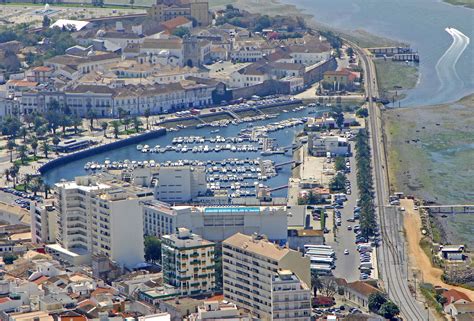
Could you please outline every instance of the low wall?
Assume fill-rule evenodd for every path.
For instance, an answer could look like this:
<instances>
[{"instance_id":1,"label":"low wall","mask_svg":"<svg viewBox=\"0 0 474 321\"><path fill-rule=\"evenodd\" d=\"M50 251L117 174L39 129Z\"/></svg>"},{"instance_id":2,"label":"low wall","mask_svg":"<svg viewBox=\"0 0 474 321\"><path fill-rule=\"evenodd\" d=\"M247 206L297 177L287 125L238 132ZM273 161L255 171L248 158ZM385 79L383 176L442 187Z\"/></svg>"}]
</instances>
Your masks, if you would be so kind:
<instances>
[{"instance_id":1,"label":"low wall","mask_svg":"<svg viewBox=\"0 0 474 321\"><path fill-rule=\"evenodd\" d=\"M166 134L166 129L162 128L161 129L155 130L131 137L110 143L92 147L87 149L68 154L52 160L46 163L37 170L42 174L54 168L68 163L74 161L91 156L95 154L107 151L113 149L133 144L149 139L162 136Z\"/></svg>"}]
</instances>

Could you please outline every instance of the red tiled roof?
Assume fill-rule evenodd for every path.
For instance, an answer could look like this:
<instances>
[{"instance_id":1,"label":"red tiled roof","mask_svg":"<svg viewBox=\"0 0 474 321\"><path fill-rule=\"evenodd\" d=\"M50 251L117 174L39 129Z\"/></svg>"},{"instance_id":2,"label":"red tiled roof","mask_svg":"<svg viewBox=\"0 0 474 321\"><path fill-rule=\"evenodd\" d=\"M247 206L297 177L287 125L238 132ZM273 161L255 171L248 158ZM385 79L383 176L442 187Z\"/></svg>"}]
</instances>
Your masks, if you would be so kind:
<instances>
[{"instance_id":1,"label":"red tiled roof","mask_svg":"<svg viewBox=\"0 0 474 321\"><path fill-rule=\"evenodd\" d=\"M161 23L162 26L169 30L172 30L182 25L186 24L190 22L190 20L185 17L181 16L174 18Z\"/></svg>"},{"instance_id":2,"label":"red tiled roof","mask_svg":"<svg viewBox=\"0 0 474 321\"><path fill-rule=\"evenodd\" d=\"M10 301L12 300L8 297L2 297L4 298L0 298L0 304L5 303L9 301Z\"/></svg>"},{"instance_id":3,"label":"red tiled roof","mask_svg":"<svg viewBox=\"0 0 474 321\"><path fill-rule=\"evenodd\" d=\"M52 68L47 66L40 66L33 68L33 71L43 72L47 72L52 70Z\"/></svg>"},{"instance_id":4,"label":"red tiled roof","mask_svg":"<svg viewBox=\"0 0 474 321\"><path fill-rule=\"evenodd\" d=\"M377 292L381 292L380 290L365 282L359 281L354 281L356 282L349 283L348 282L347 287L358 293L363 295L367 297L371 294Z\"/></svg>"},{"instance_id":5,"label":"red tiled roof","mask_svg":"<svg viewBox=\"0 0 474 321\"><path fill-rule=\"evenodd\" d=\"M39 285L43 283L49 279L49 278L45 276L42 276L37 279L32 282L35 283L37 285Z\"/></svg>"},{"instance_id":6,"label":"red tiled roof","mask_svg":"<svg viewBox=\"0 0 474 321\"><path fill-rule=\"evenodd\" d=\"M471 302L470 298L464 293L454 289L451 289L442 293L443 297L446 298L446 302L445 305L447 305L462 299L467 301L470 302Z\"/></svg>"}]
</instances>

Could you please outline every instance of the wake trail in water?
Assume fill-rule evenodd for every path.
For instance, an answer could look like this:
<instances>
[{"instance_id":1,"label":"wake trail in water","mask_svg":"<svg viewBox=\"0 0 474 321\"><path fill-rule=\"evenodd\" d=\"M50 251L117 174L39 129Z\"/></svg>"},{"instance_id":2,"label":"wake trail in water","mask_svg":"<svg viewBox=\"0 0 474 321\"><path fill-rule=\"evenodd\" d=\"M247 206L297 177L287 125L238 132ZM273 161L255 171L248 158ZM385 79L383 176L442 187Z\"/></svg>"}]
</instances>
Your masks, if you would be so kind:
<instances>
[{"instance_id":1,"label":"wake trail in water","mask_svg":"<svg viewBox=\"0 0 474 321\"><path fill-rule=\"evenodd\" d=\"M451 91L463 86L464 84L460 78L456 70L456 64L469 44L470 42L470 38L457 29L448 27L444 30L450 34L453 39L453 41L450 46L440 58L436 65L436 71L441 84L440 83L439 91Z\"/></svg>"}]
</instances>

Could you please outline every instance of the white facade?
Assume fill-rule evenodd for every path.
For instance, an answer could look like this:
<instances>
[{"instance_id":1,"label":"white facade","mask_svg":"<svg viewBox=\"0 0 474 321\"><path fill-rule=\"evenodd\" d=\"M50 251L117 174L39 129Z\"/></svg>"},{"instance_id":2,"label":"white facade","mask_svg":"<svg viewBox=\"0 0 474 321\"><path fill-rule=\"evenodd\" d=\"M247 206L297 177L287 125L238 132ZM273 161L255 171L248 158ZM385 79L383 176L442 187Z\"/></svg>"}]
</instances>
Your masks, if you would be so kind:
<instances>
[{"instance_id":1,"label":"white facade","mask_svg":"<svg viewBox=\"0 0 474 321\"><path fill-rule=\"evenodd\" d=\"M250 321L251 319L247 316L241 315L236 305L233 303L221 301L205 301L202 305L198 307L198 312L191 314L188 318L189 321L215 321L219 320L232 321Z\"/></svg>"},{"instance_id":2,"label":"white facade","mask_svg":"<svg viewBox=\"0 0 474 321\"><path fill-rule=\"evenodd\" d=\"M31 225L32 243L52 243L56 242L57 224L57 217L55 209L52 205L41 205L31 202L30 205Z\"/></svg>"},{"instance_id":3,"label":"white facade","mask_svg":"<svg viewBox=\"0 0 474 321\"><path fill-rule=\"evenodd\" d=\"M350 152L350 146L348 143L347 138L336 136L322 136L317 133L309 135L308 143L308 147L311 154L315 156L325 156L329 153L334 156L344 156Z\"/></svg>"},{"instance_id":4,"label":"white facade","mask_svg":"<svg viewBox=\"0 0 474 321\"><path fill-rule=\"evenodd\" d=\"M215 269L214 250L215 244L206 240L184 228L179 228L177 234L166 235L162 237L162 257L163 279L165 283L177 287L181 295L194 295L211 292L215 286Z\"/></svg>"},{"instance_id":5,"label":"white facade","mask_svg":"<svg viewBox=\"0 0 474 321\"><path fill-rule=\"evenodd\" d=\"M89 177L78 177L75 182L57 183L58 225L57 241L65 248L73 252L93 254L104 254L121 265L132 267L139 263L143 262L144 251L143 246L143 223L140 209L138 205L139 198L129 194L122 188L99 183Z\"/></svg>"},{"instance_id":6,"label":"white facade","mask_svg":"<svg viewBox=\"0 0 474 321\"><path fill-rule=\"evenodd\" d=\"M280 270L273 275L272 282L272 320L291 320L295 321L299 320L309 321L311 314L311 291L308 285L300 281L298 277L293 272L286 270Z\"/></svg>"},{"instance_id":7,"label":"white facade","mask_svg":"<svg viewBox=\"0 0 474 321\"><path fill-rule=\"evenodd\" d=\"M198 196L206 194L207 189L205 167L201 166L194 167L190 166L171 166L169 167L162 167L160 168L157 176L158 180L155 190L155 198L161 201L173 203L178 202L186 202L190 201Z\"/></svg>"},{"instance_id":8,"label":"white facade","mask_svg":"<svg viewBox=\"0 0 474 321\"><path fill-rule=\"evenodd\" d=\"M177 227L185 227L200 235L204 238L211 241L221 241L237 233L251 234L255 233L264 234L271 240L286 240L287 236L287 208L282 206L256 207L234 206L208 207L173 206L160 202L154 201L142 202L144 221L144 233L147 235L161 236L175 231Z\"/></svg>"},{"instance_id":9,"label":"white facade","mask_svg":"<svg viewBox=\"0 0 474 321\"><path fill-rule=\"evenodd\" d=\"M224 298L233 302L239 306L250 311L254 317L260 320L310 320L310 295L309 291L310 277L310 259L302 256L300 252L280 247L263 238L256 236L250 236L238 233L227 239L223 242L222 253ZM284 315L280 314L281 301L283 301ZM290 280L283 279L283 275L292 275ZM288 270L282 274L281 270ZM290 307L294 308L290 312Z\"/></svg>"}]
</instances>

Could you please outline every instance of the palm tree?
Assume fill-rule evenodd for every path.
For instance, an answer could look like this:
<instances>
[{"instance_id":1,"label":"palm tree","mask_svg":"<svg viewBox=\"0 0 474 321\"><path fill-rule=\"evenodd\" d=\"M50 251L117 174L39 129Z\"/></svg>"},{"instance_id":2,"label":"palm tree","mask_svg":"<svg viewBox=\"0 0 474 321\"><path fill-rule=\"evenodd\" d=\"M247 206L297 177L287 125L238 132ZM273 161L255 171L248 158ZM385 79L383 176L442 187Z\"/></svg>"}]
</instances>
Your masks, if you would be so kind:
<instances>
[{"instance_id":1,"label":"palm tree","mask_svg":"<svg viewBox=\"0 0 474 321\"><path fill-rule=\"evenodd\" d=\"M20 145L18 148L18 152L20 160L21 160L21 164L25 164L28 159L27 152L27 147L24 145Z\"/></svg>"},{"instance_id":2,"label":"palm tree","mask_svg":"<svg viewBox=\"0 0 474 321\"><path fill-rule=\"evenodd\" d=\"M122 122L123 122L125 129L126 133L128 129L128 125L130 124L130 119L128 118L124 118Z\"/></svg>"},{"instance_id":3,"label":"palm tree","mask_svg":"<svg viewBox=\"0 0 474 321\"><path fill-rule=\"evenodd\" d=\"M14 188L16 188L16 184L17 180L16 179L18 175L19 171L19 166L16 164L14 164L10 169L10 176L11 176L13 180Z\"/></svg>"},{"instance_id":4,"label":"palm tree","mask_svg":"<svg viewBox=\"0 0 474 321\"><path fill-rule=\"evenodd\" d=\"M30 183L30 188L31 190L34 194L35 197L37 194L41 189L43 185L43 181L41 176L40 176L33 178L31 185Z\"/></svg>"},{"instance_id":5,"label":"palm tree","mask_svg":"<svg viewBox=\"0 0 474 321\"><path fill-rule=\"evenodd\" d=\"M316 270L311 270L311 285L313 290L313 294L315 298L317 296L317 292L321 287L321 282L319 278Z\"/></svg>"},{"instance_id":6,"label":"palm tree","mask_svg":"<svg viewBox=\"0 0 474 321\"><path fill-rule=\"evenodd\" d=\"M52 140L53 144L55 147L56 152L58 152L57 149L57 147L60 142L60 140L58 136L54 136Z\"/></svg>"},{"instance_id":7,"label":"palm tree","mask_svg":"<svg viewBox=\"0 0 474 321\"><path fill-rule=\"evenodd\" d=\"M133 120L133 125L136 133L138 133L140 128L141 123L139 119L136 117L134 117Z\"/></svg>"},{"instance_id":8,"label":"palm tree","mask_svg":"<svg viewBox=\"0 0 474 321\"><path fill-rule=\"evenodd\" d=\"M151 114L151 112L149 108L146 108L144 112L144 117L146 118L146 122L147 130L149 129L149 118Z\"/></svg>"},{"instance_id":9,"label":"palm tree","mask_svg":"<svg viewBox=\"0 0 474 321\"><path fill-rule=\"evenodd\" d=\"M120 126L118 121L112 121L111 124L113 128L114 137L117 139L118 138L119 130L119 126Z\"/></svg>"},{"instance_id":10,"label":"palm tree","mask_svg":"<svg viewBox=\"0 0 474 321\"><path fill-rule=\"evenodd\" d=\"M78 129L81 125L82 127L82 119L78 116L77 115L72 118L72 124L74 128L74 132L77 136Z\"/></svg>"},{"instance_id":11,"label":"palm tree","mask_svg":"<svg viewBox=\"0 0 474 321\"><path fill-rule=\"evenodd\" d=\"M90 129L92 132L93 128L93 122L94 120L97 116L94 110L93 109L89 109L87 112L87 118L89 119L90 123Z\"/></svg>"},{"instance_id":12,"label":"palm tree","mask_svg":"<svg viewBox=\"0 0 474 321\"><path fill-rule=\"evenodd\" d=\"M32 180L32 175L30 174L26 174L24 177L24 191L27 192L27 191L31 184L30 184Z\"/></svg>"},{"instance_id":13,"label":"palm tree","mask_svg":"<svg viewBox=\"0 0 474 321\"><path fill-rule=\"evenodd\" d=\"M121 121L125 114L125 110L121 107L118 108L118 113L119 121Z\"/></svg>"},{"instance_id":14,"label":"palm tree","mask_svg":"<svg viewBox=\"0 0 474 321\"><path fill-rule=\"evenodd\" d=\"M27 129L25 127L21 127L19 131L19 135L22 137L23 141L24 144L26 140L26 137L28 133Z\"/></svg>"},{"instance_id":15,"label":"palm tree","mask_svg":"<svg viewBox=\"0 0 474 321\"><path fill-rule=\"evenodd\" d=\"M104 121L104 122L101 123L101 127L104 132L104 137L107 137L106 132L108 125L108 123Z\"/></svg>"},{"instance_id":16,"label":"palm tree","mask_svg":"<svg viewBox=\"0 0 474 321\"><path fill-rule=\"evenodd\" d=\"M31 142L31 147L33 151L34 158L36 159L37 152L38 146L38 142L36 138L33 138Z\"/></svg>"},{"instance_id":17,"label":"palm tree","mask_svg":"<svg viewBox=\"0 0 474 321\"><path fill-rule=\"evenodd\" d=\"M9 150L10 156L10 162L13 162L13 151L16 146L16 144L14 140L15 139L10 139L8 140L6 145L8 150Z\"/></svg>"},{"instance_id":18,"label":"palm tree","mask_svg":"<svg viewBox=\"0 0 474 321\"><path fill-rule=\"evenodd\" d=\"M49 144L48 144L47 140L45 140L42 142L41 149L43 151L45 158L48 158L48 153L50 150Z\"/></svg>"},{"instance_id":19,"label":"palm tree","mask_svg":"<svg viewBox=\"0 0 474 321\"><path fill-rule=\"evenodd\" d=\"M45 199L49 198L48 197L48 195L51 189L51 186L48 184L44 182L43 181L42 188L42 189L45 195Z\"/></svg>"}]
</instances>

